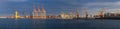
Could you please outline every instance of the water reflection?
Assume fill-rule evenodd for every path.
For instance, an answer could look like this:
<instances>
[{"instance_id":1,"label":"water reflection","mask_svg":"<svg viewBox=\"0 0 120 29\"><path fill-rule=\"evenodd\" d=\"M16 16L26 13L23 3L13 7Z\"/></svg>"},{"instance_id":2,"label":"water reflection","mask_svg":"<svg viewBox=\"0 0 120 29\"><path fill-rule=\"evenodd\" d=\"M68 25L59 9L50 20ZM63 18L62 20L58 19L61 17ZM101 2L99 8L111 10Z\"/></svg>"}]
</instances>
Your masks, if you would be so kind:
<instances>
[{"instance_id":1,"label":"water reflection","mask_svg":"<svg viewBox=\"0 0 120 29\"><path fill-rule=\"evenodd\" d=\"M17 29L120 29L119 26L120 28L120 22L119 24L120 20L66 20L54 19L50 19L46 20L42 19L17 19L19 20L11 19L0 19L0 29L10 29L8 28Z\"/></svg>"}]
</instances>

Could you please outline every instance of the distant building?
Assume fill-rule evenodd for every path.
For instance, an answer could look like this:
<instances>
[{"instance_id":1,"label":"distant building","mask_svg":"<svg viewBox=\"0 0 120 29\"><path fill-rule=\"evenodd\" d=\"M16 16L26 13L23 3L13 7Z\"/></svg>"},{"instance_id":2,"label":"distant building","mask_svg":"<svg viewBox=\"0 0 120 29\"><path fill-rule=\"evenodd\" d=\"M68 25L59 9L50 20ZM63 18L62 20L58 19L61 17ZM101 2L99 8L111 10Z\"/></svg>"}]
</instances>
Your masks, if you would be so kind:
<instances>
[{"instance_id":1,"label":"distant building","mask_svg":"<svg viewBox=\"0 0 120 29\"><path fill-rule=\"evenodd\" d=\"M60 13L60 17L63 19L73 19L74 16L71 14L62 13L61 15Z\"/></svg>"}]
</instances>

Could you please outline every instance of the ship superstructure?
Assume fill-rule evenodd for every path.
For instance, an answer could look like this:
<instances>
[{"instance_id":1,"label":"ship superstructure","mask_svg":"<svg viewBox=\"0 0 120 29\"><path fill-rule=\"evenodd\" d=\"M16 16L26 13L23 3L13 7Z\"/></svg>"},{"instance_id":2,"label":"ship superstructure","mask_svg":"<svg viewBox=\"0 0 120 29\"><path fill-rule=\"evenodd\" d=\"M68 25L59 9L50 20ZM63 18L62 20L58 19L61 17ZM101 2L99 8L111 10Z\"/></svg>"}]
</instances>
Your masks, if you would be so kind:
<instances>
[{"instance_id":1,"label":"ship superstructure","mask_svg":"<svg viewBox=\"0 0 120 29\"><path fill-rule=\"evenodd\" d=\"M37 8L34 6L32 17L34 19L46 19L46 12L44 8L44 6L42 6L42 12L39 6L37 11Z\"/></svg>"}]
</instances>

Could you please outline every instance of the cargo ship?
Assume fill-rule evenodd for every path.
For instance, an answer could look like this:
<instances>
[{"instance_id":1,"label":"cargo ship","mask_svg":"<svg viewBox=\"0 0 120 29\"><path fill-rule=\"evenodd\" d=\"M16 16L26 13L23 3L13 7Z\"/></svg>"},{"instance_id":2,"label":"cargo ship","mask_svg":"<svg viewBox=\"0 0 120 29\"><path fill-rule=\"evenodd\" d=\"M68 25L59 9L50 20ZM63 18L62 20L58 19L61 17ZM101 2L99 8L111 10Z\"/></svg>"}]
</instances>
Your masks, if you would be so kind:
<instances>
[{"instance_id":1,"label":"cargo ship","mask_svg":"<svg viewBox=\"0 0 120 29\"><path fill-rule=\"evenodd\" d=\"M97 19L120 19L120 13L117 12L119 11L115 12L108 12L104 11L107 9L103 8L98 14L99 15L95 15L94 18Z\"/></svg>"},{"instance_id":2,"label":"cargo ship","mask_svg":"<svg viewBox=\"0 0 120 29\"><path fill-rule=\"evenodd\" d=\"M120 13L105 13L105 14L101 16L96 15L95 17L94 15L95 19L120 19Z\"/></svg>"}]
</instances>

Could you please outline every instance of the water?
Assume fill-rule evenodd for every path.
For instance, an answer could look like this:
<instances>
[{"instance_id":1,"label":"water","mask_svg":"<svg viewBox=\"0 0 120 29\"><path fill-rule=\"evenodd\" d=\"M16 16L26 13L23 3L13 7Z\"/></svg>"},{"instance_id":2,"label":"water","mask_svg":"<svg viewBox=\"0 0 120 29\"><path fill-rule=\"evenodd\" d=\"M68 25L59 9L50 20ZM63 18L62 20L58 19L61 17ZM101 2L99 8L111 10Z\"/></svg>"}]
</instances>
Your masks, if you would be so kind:
<instances>
[{"instance_id":1,"label":"water","mask_svg":"<svg viewBox=\"0 0 120 29\"><path fill-rule=\"evenodd\" d=\"M49 19L45 20L41 19L16 19L18 20L14 19L0 19L0 29L120 29L120 20L68 20L54 19Z\"/></svg>"}]
</instances>

